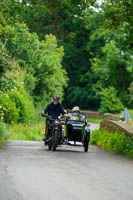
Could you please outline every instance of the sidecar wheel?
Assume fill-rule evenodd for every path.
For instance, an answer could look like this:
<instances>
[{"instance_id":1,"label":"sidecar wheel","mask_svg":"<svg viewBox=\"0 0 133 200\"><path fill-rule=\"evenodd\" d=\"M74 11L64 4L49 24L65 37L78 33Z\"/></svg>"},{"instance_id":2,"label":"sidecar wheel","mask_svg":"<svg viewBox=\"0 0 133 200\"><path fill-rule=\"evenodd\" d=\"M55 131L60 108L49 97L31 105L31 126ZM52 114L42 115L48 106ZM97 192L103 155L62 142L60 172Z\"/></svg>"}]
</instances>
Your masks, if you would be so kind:
<instances>
[{"instance_id":1,"label":"sidecar wheel","mask_svg":"<svg viewBox=\"0 0 133 200\"><path fill-rule=\"evenodd\" d=\"M53 149L53 151L56 151L56 146L54 146Z\"/></svg>"},{"instance_id":2,"label":"sidecar wheel","mask_svg":"<svg viewBox=\"0 0 133 200\"><path fill-rule=\"evenodd\" d=\"M52 146L50 144L48 147L48 150L51 150Z\"/></svg>"},{"instance_id":3,"label":"sidecar wheel","mask_svg":"<svg viewBox=\"0 0 133 200\"><path fill-rule=\"evenodd\" d=\"M88 152L89 142L85 142L84 145L84 152Z\"/></svg>"},{"instance_id":4,"label":"sidecar wheel","mask_svg":"<svg viewBox=\"0 0 133 200\"><path fill-rule=\"evenodd\" d=\"M90 139L90 131L86 131L85 134L83 142L84 150L84 152L88 152L88 150Z\"/></svg>"}]
</instances>

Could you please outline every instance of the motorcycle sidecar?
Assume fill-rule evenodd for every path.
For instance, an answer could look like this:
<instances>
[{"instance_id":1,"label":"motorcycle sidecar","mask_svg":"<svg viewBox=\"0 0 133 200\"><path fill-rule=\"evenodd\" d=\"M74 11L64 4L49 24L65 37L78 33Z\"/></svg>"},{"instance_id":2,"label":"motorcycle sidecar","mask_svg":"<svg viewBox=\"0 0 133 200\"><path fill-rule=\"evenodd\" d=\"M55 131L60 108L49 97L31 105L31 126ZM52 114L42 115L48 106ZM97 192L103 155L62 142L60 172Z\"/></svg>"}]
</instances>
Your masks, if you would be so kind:
<instances>
[{"instance_id":1,"label":"motorcycle sidecar","mask_svg":"<svg viewBox=\"0 0 133 200\"><path fill-rule=\"evenodd\" d=\"M86 119L85 115L79 114L79 117L73 115L75 114L71 113L68 113L69 117L70 117L67 121L65 125L64 137L67 138L68 141L74 141L74 143L79 142L81 142L82 143L84 147L84 151L86 152L88 151L88 147L90 138L90 130L86 121Z\"/></svg>"}]
</instances>

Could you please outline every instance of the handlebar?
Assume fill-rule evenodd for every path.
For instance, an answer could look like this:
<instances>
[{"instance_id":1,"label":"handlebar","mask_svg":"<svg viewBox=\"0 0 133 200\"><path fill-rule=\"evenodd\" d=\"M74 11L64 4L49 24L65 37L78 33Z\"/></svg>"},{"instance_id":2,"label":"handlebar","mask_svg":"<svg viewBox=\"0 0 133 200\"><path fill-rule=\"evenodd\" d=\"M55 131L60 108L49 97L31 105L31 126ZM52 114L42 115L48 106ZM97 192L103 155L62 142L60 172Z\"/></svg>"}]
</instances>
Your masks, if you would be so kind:
<instances>
[{"instance_id":1,"label":"handlebar","mask_svg":"<svg viewBox=\"0 0 133 200\"><path fill-rule=\"evenodd\" d=\"M42 112L41 111L41 116L44 117L48 118L52 120L54 120L54 118L50 115L46 115ZM67 114L60 116L58 116L59 121L60 120L63 119L65 117L69 117L65 115Z\"/></svg>"}]
</instances>

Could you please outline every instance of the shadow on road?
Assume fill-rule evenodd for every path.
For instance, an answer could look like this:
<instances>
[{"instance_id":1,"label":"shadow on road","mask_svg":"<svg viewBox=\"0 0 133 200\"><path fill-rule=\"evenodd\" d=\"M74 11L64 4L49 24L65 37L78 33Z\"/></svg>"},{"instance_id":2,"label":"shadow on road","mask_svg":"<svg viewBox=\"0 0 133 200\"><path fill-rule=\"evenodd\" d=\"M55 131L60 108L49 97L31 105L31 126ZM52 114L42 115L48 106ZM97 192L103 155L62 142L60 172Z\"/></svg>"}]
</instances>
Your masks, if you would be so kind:
<instances>
[{"instance_id":1,"label":"shadow on road","mask_svg":"<svg viewBox=\"0 0 133 200\"><path fill-rule=\"evenodd\" d=\"M89 147L88 152L84 152L84 147L81 145L72 146L74 145L69 145L67 146L62 146L57 148L56 151L56 152L69 153L75 153L80 154L85 153L83 154L94 153L98 153L99 151L99 149L95 147L91 146ZM46 146L44 150L48 152L51 152L56 153L51 150L48 150L48 149Z\"/></svg>"}]
</instances>

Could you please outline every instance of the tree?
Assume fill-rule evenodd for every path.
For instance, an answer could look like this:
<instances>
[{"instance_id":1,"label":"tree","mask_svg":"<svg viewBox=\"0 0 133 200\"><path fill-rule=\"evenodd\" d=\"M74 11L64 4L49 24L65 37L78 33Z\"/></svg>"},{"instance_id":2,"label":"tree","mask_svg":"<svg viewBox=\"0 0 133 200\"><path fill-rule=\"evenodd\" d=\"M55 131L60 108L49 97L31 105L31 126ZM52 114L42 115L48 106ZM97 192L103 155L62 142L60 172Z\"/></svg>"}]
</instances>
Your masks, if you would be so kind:
<instances>
[{"instance_id":1,"label":"tree","mask_svg":"<svg viewBox=\"0 0 133 200\"><path fill-rule=\"evenodd\" d=\"M91 44L92 48L87 45L89 42L90 36L92 29L96 29L94 21L96 19L99 25L100 20L97 19L96 13L90 6L94 5L95 1L83 1L79 0L75 1L70 0L56 1L40 1L42 0L35 1L29 0L31 1L26 1L10 2L10 7L7 7L11 17L5 19L9 24L13 24L17 21L24 22L28 25L30 32L36 32L43 41L45 34L50 33L55 34L60 44L64 46L64 51L65 53L63 61L63 66L67 71L70 80L68 83L68 88L65 88L65 98L64 105L68 107L72 107L77 102L81 108L86 108L91 107L95 108L95 105L98 105L97 100L98 99L94 100L95 93L92 89L92 76L90 68L91 64L88 58L91 58L95 55L90 54L89 48L95 53L95 48L93 48L95 41ZM44 88L38 82L36 91L40 92L40 89L37 88ZM24 59L21 59L21 66L22 62L25 67ZM87 14L88 16L89 23L87 26ZM26 48L30 48L29 47L24 44ZM82 95L82 99L78 97ZM92 19L93 23L90 23ZM29 64L28 69L29 71Z\"/></svg>"},{"instance_id":2,"label":"tree","mask_svg":"<svg viewBox=\"0 0 133 200\"><path fill-rule=\"evenodd\" d=\"M3 73L11 68L11 58L8 54L4 44L0 41L0 77L1 77Z\"/></svg>"},{"instance_id":3,"label":"tree","mask_svg":"<svg viewBox=\"0 0 133 200\"><path fill-rule=\"evenodd\" d=\"M106 112L113 113L120 113L124 108L124 107L121 101L117 96L115 88L111 87L107 87L109 88L102 89L101 92L101 103L99 111L105 113L105 112L108 113Z\"/></svg>"},{"instance_id":4,"label":"tree","mask_svg":"<svg viewBox=\"0 0 133 200\"><path fill-rule=\"evenodd\" d=\"M25 83L28 92L33 95L36 102L43 100L49 101L52 95L58 92L62 96L65 91L64 102L65 107L72 108L76 103L82 109L92 109L96 110L100 107L101 97L100 89L111 86L115 88L117 94L125 105L128 105L129 92L128 88L130 87L132 81L133 61L132 48L133 44L132 40L133 34L133 29L132 10L129 9L133 4L130 0L125 1L107 0L103 2L101 6L98 6L95 0L89 0L85 1L77 0L54 0L21 0L2 0L0 6L0 22L2 25L0 35L2 39L2 44L9 55L17 60L22 69L26 70ZM54 83L55 87L51 87ZM68 74L69 80L66 77Z\"/></svg>"},{"instance_id":5,"label":"tree","mask_svg":"<svg viewBox=\"0 0 133 200\"><path fill-rule=\"evenodd\" d=\"M16 61L13 61L11 62L12 66L12 70L4 72L0 80L0 117L2 120L3 121L7 123L19 123L17 122L26 123L30 123L34 122L35 118L35 110L32 98L29 95L25 89L24 81L24 77L25 75L23 70L21 70Z\"/></svg>"},{"instance_id":6,"label":"tree","mask_svg":"<svg viewBox=\"0 0 133 200\"><path fill-rule=\"evenodd\" d=\"M1 33L2 40L8 52L11 56L17 59L19 64L21 68L25 70L30 74L30 78L32 82L31 84L35 83L34 88L32 87L34 97L36 101L42 101L46 103L54 94L58 93L62 98L63 94L63 88L66 84L67 77L66 75L66 71L63 69L61 64L63 55L64 55L63 48L64 47L58 47L58 45L55 36L51 35L47 35L43 41L39 41L39 39L36 33L30 33L29 30L25 24L21 24L17 23L13 26L6 25L2 30ZM30 81L28 78L28 82Z\"/></svg>"},{"instance_id":7,"label":"tree","mask_svg":"<svg viewBox=\"0 0 133 200\"><path fill-rule=\"evenodd\" d=\"M128 44L130 44L133 48L133 39L132 41L133 35L133 16L132 12L133 8L133 1L131 0L106 0L102 5L102 9L104 13L105 17L105 27L108 28L113 31L119 28L119 26L124 26L126 27L125 32L127 35Z\"/></svg>"},{"instance_id":8,"label":"tree","mask_svg":"<svg viewBox=\"0 0 133 200\"><path fill-rule=\"evenodd\" d=\"M128 88L132 80L133 63L132 50L128 48L128 45L126 35L123 27L120 27L119 29L113 32L113 33L108 30L104 33L104 34L106 38L106 42L105 46L101 48L102 52L102 56L98 55L96 58L92 59L92 69L96 78L97 78L97 85L99 85L102 87L111 86L115 87L118 92L117 93L121 98L123 103L128 106Z\"/></svg>"}]
</instances>

